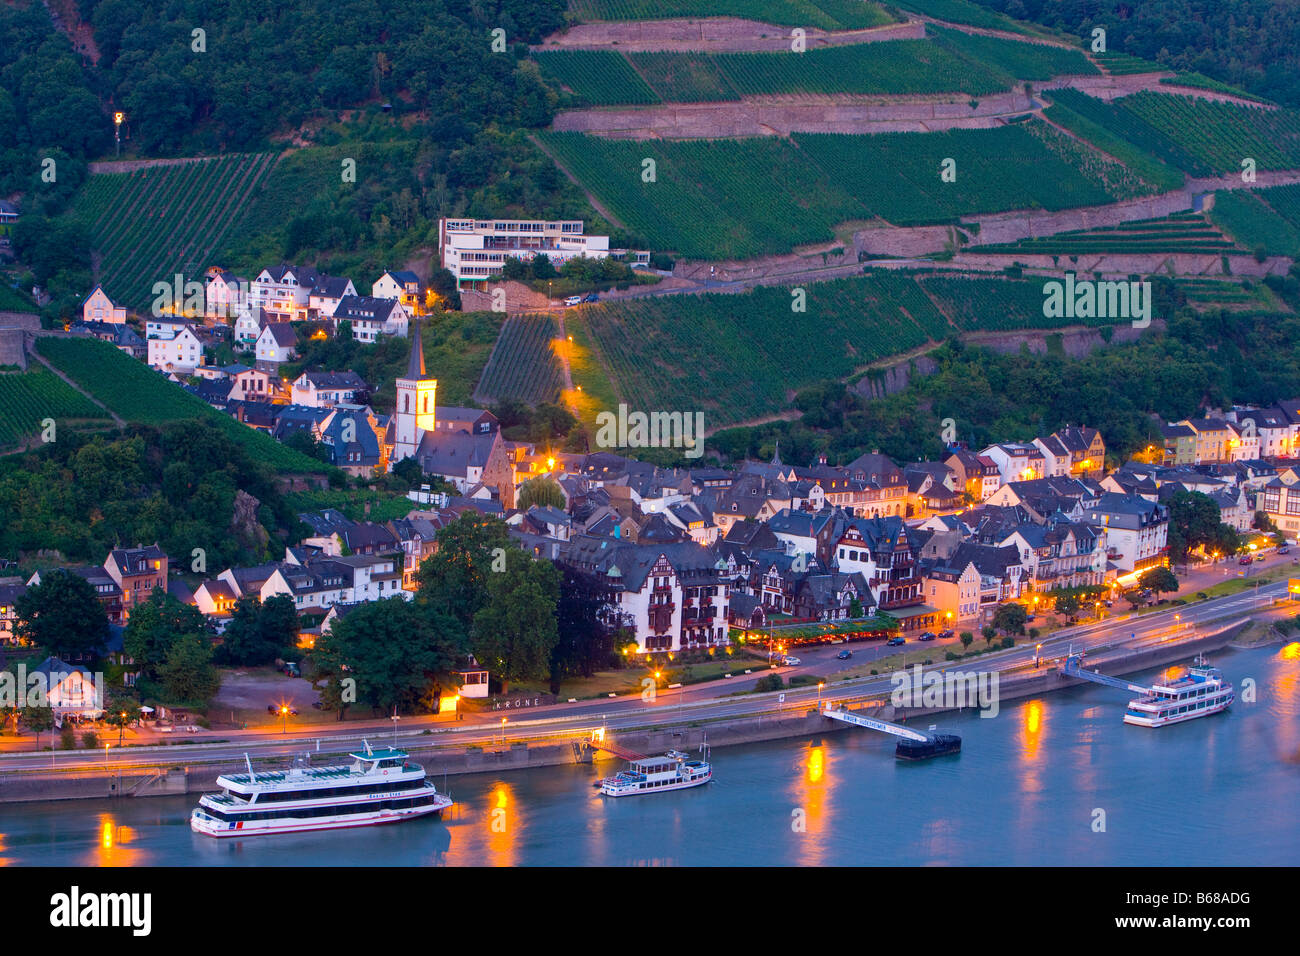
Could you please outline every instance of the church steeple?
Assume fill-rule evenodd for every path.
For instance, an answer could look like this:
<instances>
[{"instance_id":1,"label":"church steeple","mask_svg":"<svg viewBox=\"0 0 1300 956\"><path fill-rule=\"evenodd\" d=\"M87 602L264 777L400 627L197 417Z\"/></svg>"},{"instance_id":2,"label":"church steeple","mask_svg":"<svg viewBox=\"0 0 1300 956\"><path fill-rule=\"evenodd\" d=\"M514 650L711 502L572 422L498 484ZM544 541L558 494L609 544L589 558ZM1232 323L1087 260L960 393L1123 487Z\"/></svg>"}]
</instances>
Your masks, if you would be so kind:
<instances>
[{"instance_id":1,"label":"church steeple","mask_svg":"<svg viewBox=\"0 0 1300 956\"><path fill-rule=\"evenodd\" d=\"M424 360L420 330L420 325L418 318L413 324L412 344L410 356L408 362L408 368L406 378L410 380L420 380L426 378L426 370Z\"/></svg>"}]
</instances>

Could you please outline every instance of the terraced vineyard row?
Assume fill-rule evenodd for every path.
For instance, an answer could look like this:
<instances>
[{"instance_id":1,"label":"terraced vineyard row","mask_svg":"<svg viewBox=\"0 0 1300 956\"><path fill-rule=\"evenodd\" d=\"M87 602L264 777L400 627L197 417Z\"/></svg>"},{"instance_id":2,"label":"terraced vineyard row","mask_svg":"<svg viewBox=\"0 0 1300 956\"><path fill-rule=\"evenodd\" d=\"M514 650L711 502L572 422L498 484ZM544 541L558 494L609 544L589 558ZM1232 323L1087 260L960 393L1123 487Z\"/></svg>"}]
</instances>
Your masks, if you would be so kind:
<instances>
[{"instance_id":1,"label":"terraced vineyard row","mask_svg":"<svg viewBox=\"0 0 1300 956\"><path fill-rule=\"evenodd\" d=\"M267 434L255 430L214 409L205 402L109 344L93 339L43 337L38 340L38 349L43 356L97 399L125 420L151 424L190 419L200 419L210 422L248 449L251 454L281 471L318 473L326 470L325 466L277 442Z\"/></svg>"},{"instance_id":2,"label":"terraced vineyard row","mask_svg":"<svg viewBox=\"0 0 1300 956\"><path fill-rule=\"evenodd\" d=\"M1109 52L1096 55L1096 61L1109 73L1113 75L1129 75L1163 71L1167 69L1159 64L1130 54L1119 52Z\"/></svg>"},{"instance_id":3,"label":"terraced vineyard row","mask_svg":"<svg viewBox=\"0 0 1300 956\"><path fill-rule=\"evenodd\" d=\"M895 18L878 4L866 0L712 0L571 0L570 11L578 21L654 20L681 17L736 17L779 25L812 27L828 31L871 28L894 22Z\"/></svg>"},{"instance_id":4,"label":"terraced vineyard row","mask_svg":"<svg viewBox=\"0 0 1300 956\"><path fill-rule=\"evenodd\" d=\"M1173 216L1165 219L1130 222L1111 227L1064 232L1051 236L1008 243L974 247L977 252L1026 253L1061 255L1100 253L1200 253L1221 254L1237 250L1235 243L1226 237L1201 214Z\"/></svg>"},{"instance_id":5,"label":"terraced vineyard row","mask_svg":"<svg viewBox=\"0 0 1300 956\"><path fill-rule=\"evenodd\" d=\"M273 153L232 155L179 164L146 168L129 173L114 173L92 176L75 203L74 212L88 225L92 245L101 256L101 281L112 298L134 309L144 309L153 300L152 285L182 271L189 279L207 265L209 256L245 207L244 199L274 164Z\"/></svg>"},{"instance_id":6,"label":"terraced vineyard row","mask_svg":"<svg viewBox=\"0 0 1300 956\"><path fill-rule=\"evenodd\" d=\"M1001 38L930 26L926 29L940 44L973 63L987 64L1004 73L1012 80L1039 81L1066 75L1094 75L1100 72L1079 50L1039 43L1016 42Z\"/></svg>"},{"instance_id":7,"label":"terraced vineyard row","mask_svg":"<svg viewBox=\"0 0 1300 956\"><path fill-rule=\"evenodd\" d=\"M572 320L587 329L623 398L635 409L703 411L708 429L785 409L793 391L827 377L843 377L879 358L945 338L953 330L910 276L876 272L867 276L807 285L803 312L794 311L791 289L763 287L742 295L676 296L608 303L588 309Z\"/></svg>"},{"instance_id":8,"label":"terraced vineyard row","mask_svg":"<svg viewBox=\"0 0 1300 956\"><path fill-rule=\"evenodd\" d=\"M0 374L0 447L9 447L21 439L41 433L43 420L49 418L55 421L56 429L66 419L109 419L104 411L45 368L39 366L24 372Z\"/></svg>"},{"instance_id":9,"label":"terraced vineyard row","mask_svg":"<svg viewBox=\"0 0 1300 956\"><path fill-rule=\"evenodd\" d=\"M1026 33L1031 32L1029 28L1015 20L967 0L893 0L892 5L906 11L934 18L943 22Z\"/></svg>"},{"instance_id":10,"label":"terraced vineyard row","mask_svg":"<svg viewBox=\"0 0 1300 956\"><path fill-rule=\"evenodd\" d=\"M558 322L549 314L542 314L514 316L506 320L474 394L474 400L482 404L494 404L507 399L533 404L555 401L563 388L563 369L555 348L559 335Z\"/></svg>"}]
</instances>

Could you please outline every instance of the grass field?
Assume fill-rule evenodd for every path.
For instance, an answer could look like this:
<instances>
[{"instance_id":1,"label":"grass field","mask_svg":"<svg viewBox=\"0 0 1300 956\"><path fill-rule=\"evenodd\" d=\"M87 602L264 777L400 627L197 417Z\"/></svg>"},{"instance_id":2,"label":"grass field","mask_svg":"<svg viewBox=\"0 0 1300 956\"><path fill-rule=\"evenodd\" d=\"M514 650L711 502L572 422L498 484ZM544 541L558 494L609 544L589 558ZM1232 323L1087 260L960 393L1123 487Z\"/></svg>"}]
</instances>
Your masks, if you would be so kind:
<instances>
[{"instance_id":1,"label":"grass field","mask_svg":"<svg viewBox=\"0 0 1300 956\"><path fill-rule=\"evenodd\" d=\"M249 196L274 163L274 154L235 154L179 164L146 168L130 172L93 175L76 199L72 212L88 225L92 246L101 258L99 279L112 299L134 309L144 310L155 297L151 289L156 281L171 281L174 273L183 273L188 281L200 277L214 251L246 209Z\"/></svg>"},{"instance_id":2,"label":"grass field","mask_svg":"<svg viewBox=\"0 0 1300 956\"><path fill-rule=\"evenodd\" d=\"M556 401L563 388L563 370L555 347L560 332L554 316L543 314L514 316L506 320L474 393L474 399L481 404L493 404L505 400L515 400L531 404Z\"/></svg>"},{"instance_id":3,"label":"grass field","mask_svg":"<svg viewBox=\"0 0 1300 956\"><path fill-rule=\"evenodd\" d=\"M127 421L155 424L186 419L202 419L216 426L245 447L251 455L281 471L316 473L328 471L328 466L281 445L268 435L253 429L214 409L196 396L187 392L144 364L126 355L111 345L97 340L44 337L38 341L39 353L111 410Z\"/></svg>"},{"instance_id":4,"label":"grass field","mask_svg":"<svg viewBox=\"0 0 1300 956\"><path fill-rule=\"evenodd\" d=\"M21 440L40 433L44 419L53 419L57 430L66 419L108 420L107 413L41 365L36 365L26 372L11 372L0 374L0 448L7 448Z\"/></svg>"}]
</instances>

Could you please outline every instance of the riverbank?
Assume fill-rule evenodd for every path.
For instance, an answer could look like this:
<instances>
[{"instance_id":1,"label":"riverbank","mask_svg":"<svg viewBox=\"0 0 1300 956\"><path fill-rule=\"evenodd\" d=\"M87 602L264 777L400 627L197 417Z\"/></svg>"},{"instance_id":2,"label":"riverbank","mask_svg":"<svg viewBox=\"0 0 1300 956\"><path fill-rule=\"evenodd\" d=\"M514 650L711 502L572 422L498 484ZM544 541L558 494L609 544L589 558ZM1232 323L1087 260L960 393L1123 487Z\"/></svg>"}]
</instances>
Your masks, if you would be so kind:
<instances>
[{"instance_id":1,"label":"riverbank","mask_svg":"<svg viewBox=\"0 0 1300 956\"><path fill-rule=\"evenodd\" d=\"M169 754L157 756L155 765L121 770L20 771L0 773L0 803L121 797L172 796L213 791L219 775L245 769L242 760L191 766ZM716 748L844 732L855 729L821 715L813 700L788 703L789 710L738 718L704 720L662 712L651 715L652 727L618 732L617 741L622 748L644 753L662 753L669 749L692 750L706 742ZM424 761L431 777L510 771L613 759L607 754L589 749L573 731L543 740L465 747L412 738L401 745L412 755ZM1114 676L1173 664L1229 645L1252 623L1245 619L1208 635L1136 649L1120 648L1089 656L1088 664ZM1046 661L1041 668L1018 668L999 673L998 704L1076 686L1086 682L1064 676ZM889 705L888 692L842 698L829 689L826 698L851 708L869 707L883 718L897 721L937 715L952 708L909 709L903 714ZM262 758L256 764L284 763L282 758ZM321 756L340 754L340 750L321 750Z\"/></svg>"}]
</instances>

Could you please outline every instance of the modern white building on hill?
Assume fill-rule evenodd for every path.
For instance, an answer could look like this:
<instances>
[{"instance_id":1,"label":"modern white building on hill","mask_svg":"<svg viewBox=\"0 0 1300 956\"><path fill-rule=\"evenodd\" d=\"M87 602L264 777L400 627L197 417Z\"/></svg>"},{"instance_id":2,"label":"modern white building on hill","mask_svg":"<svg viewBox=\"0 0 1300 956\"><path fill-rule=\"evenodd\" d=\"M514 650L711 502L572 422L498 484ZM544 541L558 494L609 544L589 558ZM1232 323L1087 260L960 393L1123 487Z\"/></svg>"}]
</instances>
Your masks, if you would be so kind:
<instances>
[{"instance_id":1,"label":"modern white building on hill","mask_svg":"<svg viewBox=\"0 0 1300 956\"><path fill-rule=\"evenodd\" d=\"M439 246L442 265L455 276L457 284L483 282L490 276L501 273L506 258L530 259L544 253L557 268L569 260L580 257L603 258L609 256L609 236L583 235L584 224L581 220L561 221L445 219L439 221Z\"/></svg>"}]
</instances>

